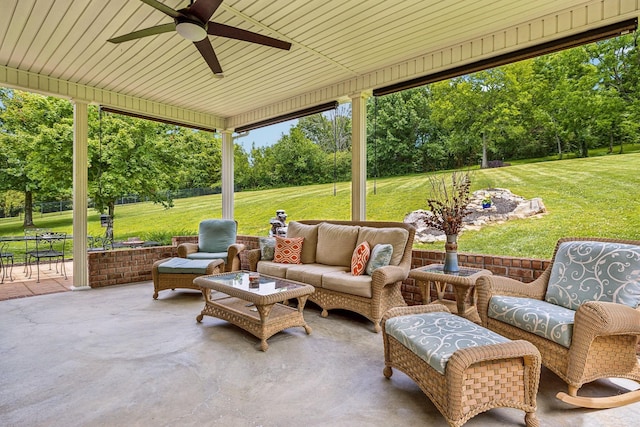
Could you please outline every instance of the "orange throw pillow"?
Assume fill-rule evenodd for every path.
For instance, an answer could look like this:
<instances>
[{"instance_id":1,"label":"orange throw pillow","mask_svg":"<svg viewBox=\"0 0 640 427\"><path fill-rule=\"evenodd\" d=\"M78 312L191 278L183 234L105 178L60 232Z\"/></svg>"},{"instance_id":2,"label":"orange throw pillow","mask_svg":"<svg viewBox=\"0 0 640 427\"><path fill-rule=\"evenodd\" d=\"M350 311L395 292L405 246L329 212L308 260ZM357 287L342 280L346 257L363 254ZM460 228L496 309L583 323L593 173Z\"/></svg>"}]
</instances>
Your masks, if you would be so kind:
<instances>
[{"instance_id":1,"label":"orange throw pillow","mask_svg":"<svg viewBox=\"0 0 640 427\"><path fill-rule=\"evenodd\" d=\"M304 239L303 237L289 238L276 236L275 252L273 261L277 263L292 264L301 264L301 259L302 247Z\"/></svg>"},{"instance_id":2,"label":"orange throw pillow","mask_svg":"<svg viewBox=\"0 0 640 427\"><path fill-rule=\"evenodd\" d=\"M363 241L361 244L356 247L353 253L351 263L351 271L352 275L357 276L362 275L365 270L368 261L370 256L370 248L367 242Z\"/></svg>"}]
</instances>

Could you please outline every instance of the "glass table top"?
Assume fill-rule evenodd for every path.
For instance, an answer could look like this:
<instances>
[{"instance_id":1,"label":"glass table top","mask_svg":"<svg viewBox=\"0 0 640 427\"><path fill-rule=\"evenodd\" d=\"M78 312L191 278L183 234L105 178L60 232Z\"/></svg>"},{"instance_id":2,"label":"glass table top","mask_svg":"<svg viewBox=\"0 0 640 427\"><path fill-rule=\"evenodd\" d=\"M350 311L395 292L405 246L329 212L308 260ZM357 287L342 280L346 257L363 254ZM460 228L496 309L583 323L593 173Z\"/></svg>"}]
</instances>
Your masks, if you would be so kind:
<instances>
[{"instance_id":1,"label":"glass table top","mask_svg":"<svg viewBox=\"0 0 640 427\"><path fill-rule=\"evenodd\" d=\"M298 284L298 283L287 280L269 276L260 275L258 286L251 285L249 277L249 272L243 271L239 271L211 276L207 276L204 278L222 285L264 296L284 291L298 289L307 285Z\"/></svg>"},{"instance_id":2,"label":"glass table top","mask_svg":"<svg viewBox=\"0 0 640 427\"><path fill-rule=\"evenodd\" d=\"M419 271L453 276L464 277L468 277L481 271L481 269L472 268L466 267L460 267L458 272L452 272L444 271L444 264L432 264L418 269L416 270Z\"/></svg>"}]
</instances>

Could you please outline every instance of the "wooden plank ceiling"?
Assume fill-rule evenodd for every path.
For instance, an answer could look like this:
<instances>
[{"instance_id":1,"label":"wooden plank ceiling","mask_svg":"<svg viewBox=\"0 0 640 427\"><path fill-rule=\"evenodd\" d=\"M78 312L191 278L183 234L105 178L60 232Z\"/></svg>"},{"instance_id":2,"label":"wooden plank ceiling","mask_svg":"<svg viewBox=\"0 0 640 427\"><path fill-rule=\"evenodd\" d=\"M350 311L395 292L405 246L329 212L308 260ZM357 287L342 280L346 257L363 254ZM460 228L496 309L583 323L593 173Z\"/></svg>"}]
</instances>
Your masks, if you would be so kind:
<instances>
[{"instance_id":1,"label":"wooden plank ceiling","mask_svg":"<svg viewBox=\"0 0 640 427\"><path fill-rule=\"evenodd\" d=\"M537 41L562 34L560 15L565 14L569 32L623 17L637 16L638 0L593 1L575 0L484 0L480 1L370 0L225 0L211 20L291 42L293 48L289 52L240 41L209 36L224 71L225 78L216 79L194 46L174 32L149 37L116 45L106 42L109 38L172 21L168 16L137 0L0 0L0 66L42 76L218 117L238 125L256 118L263 118L270 113L248 114L293 99L304 99L277 110L295 109L316 102L317 95L305 102L305 95L326 90L328 99L348 95L354 88L350 82L363 76L371 81L371 90L379 81L386 83L401 79L403 75L393 76L394 67L401 69L412 59L477 40L513 29L535 31L536 25L542 25ZM177 10L188 5L188 0L159 0ZM412 69L404 73L409 77L422 71ZM492 54L485 46L479 54ZM525 41L537 39L529 33ZM517 33L516 41L524 35Z\"/></svg>"}]
</instances>

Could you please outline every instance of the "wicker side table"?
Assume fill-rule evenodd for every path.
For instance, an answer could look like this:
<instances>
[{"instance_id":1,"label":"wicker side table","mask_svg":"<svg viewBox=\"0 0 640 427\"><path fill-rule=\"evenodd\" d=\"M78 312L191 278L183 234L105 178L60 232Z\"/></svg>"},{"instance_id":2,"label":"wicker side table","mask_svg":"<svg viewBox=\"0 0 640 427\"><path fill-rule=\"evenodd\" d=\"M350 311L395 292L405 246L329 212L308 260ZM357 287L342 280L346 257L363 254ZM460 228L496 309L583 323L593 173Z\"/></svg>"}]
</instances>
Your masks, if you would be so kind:
<instances>
[{"instance_id":1,"label":"wicker side table","mask_svg":"<svg viewBox=\"0 0 640 427\"><path fill-rule=\"evenodd\" d=\"M475 283L477 278L484 275L492 275L491 271L485 269L481 269L466 267L461 267L459 272L455 273L444 272L444 264L431 264L426 266L413 269L409 272L409 277L414 279L420 288L424 304L432 303L431 298L431 290L432 284L437 293L436 299L433 303L439 303L445 305L453 313L469 319L475 322L479 322L479 318L476 307L476 300ZM448 300L444 298L448 285L452 286L456 301Z\"/></svg>"}]
</instances>

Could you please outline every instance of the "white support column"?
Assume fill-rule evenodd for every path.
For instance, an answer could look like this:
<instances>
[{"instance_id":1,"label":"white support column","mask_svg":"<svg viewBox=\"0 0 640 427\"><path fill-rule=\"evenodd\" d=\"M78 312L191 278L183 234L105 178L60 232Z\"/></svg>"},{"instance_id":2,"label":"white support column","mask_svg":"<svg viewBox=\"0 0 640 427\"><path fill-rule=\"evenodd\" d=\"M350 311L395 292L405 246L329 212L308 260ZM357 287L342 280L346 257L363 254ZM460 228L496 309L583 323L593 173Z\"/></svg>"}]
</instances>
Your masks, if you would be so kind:
<instances>
[{"instance_id":1,"label":"white support column","mask_svg":"<svg viewBox=\"0 0 640 427\"><path fill-rule=\"evenodd\" d=\"M88 174L88 104L82 101L74 100L74 128L73 151L73 283L72 290L89 290L88 271L87 242L87 221L88 217L87 210Z\"/></svg>"},{"instance_id":2,"label":"white support column","mask_svg":"<svg viewBox=\"0 0 640 427\"><path fill-rule=\"evenodd\" d=\"M351 95L352 107L352 210L351 219L354 221L366 221L367 159L366 134L367 115L366 108L366 100L369 95L363 92Z\"/></svg>"},{"instance_id":3,"label":"white support column","mask_svg":"<svg viewBox=\"0 0 640 427\"><path fill-rule=\"evenodd\" d=\"M222 178L222 217L225 219L234 219L234 144L232 134L233 130L222 130Z\"/></svg>"}]
</instances>

